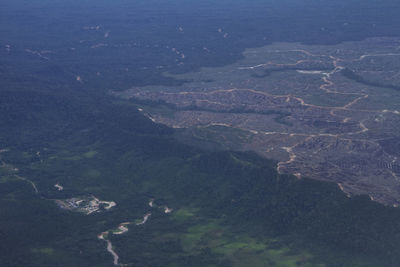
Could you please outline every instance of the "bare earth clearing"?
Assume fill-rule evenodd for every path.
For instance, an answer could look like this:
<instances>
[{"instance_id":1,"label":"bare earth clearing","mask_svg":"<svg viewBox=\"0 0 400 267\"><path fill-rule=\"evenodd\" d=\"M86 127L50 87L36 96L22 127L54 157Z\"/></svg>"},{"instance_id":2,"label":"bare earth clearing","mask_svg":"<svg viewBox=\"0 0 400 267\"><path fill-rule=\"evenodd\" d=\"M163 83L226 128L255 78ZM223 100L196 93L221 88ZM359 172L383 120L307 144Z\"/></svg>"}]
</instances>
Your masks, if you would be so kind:
<instances>
[{"instance_id":1,"label":"bare earth clearing","mask_svg":"<svg viewBox=\"0 0 400 267\"><path fill-rule=\"evenodd\" d=\"M357 42L349 42L331 46L308 46L295 43L278 43L264 47L245 50L243 59L232 65L215 68L204 68L197 72L177 75L164 74L187 82L183 86L174 87L152 86L132 88L122 92L113 92L117 97L147 101L151 104L140 105L140 110L154 121L179 129L186 140L213 142L225 148L240 150L252 150L265 157L277 160L279 173L292 174L299 178L304 177L335 182L347 194L367 194L376 201L395 206L400 204L400 168L399 164L400 146L400 39L384 38L376 38Z\"/></svg>"}]
</instances>

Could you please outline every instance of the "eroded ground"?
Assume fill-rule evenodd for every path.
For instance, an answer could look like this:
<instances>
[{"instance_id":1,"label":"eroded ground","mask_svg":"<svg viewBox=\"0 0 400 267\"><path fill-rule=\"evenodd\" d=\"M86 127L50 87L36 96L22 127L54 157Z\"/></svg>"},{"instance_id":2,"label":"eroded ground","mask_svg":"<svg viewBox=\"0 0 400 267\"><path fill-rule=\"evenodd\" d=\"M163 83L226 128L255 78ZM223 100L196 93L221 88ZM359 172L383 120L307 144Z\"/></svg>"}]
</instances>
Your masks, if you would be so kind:
<instances>
[{"instance_id":1,"label":"eroded ground","mask_svg":"<svg viewBox=\"0 0 400 267\"><path fill-rule=\"evenodd\" d=\"M264 156L278 161L278 172L334 182L347 194L368 194L374 200L396 206L400 203L399 131L400 121L400 39L375 38L357 42L349 42L333 46L309 46L293 43L278 43L264 47L245 50L242 60L232 65L215 68L204 68L197 72L177 75L164 74L187 82L182 86L173 87L159 86L135 87L122 92L112 92L117 96L128 99L141 100L140 110L156 122L182 129L181 134L194 142L202 141L213 142L226 148L242 150L252 150Z\"/></svg>"}]
</instances>

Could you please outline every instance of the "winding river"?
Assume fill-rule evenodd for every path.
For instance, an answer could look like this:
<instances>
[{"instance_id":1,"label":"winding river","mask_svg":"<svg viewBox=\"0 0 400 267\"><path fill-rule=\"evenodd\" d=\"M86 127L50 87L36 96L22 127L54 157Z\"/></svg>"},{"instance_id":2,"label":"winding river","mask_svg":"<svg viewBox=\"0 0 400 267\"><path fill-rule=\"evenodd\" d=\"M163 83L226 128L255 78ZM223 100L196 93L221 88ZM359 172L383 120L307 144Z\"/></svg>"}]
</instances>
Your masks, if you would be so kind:
<instances>
[{"instance_id":1,"label":"winding river","mask_svg":"<svg viewBox=\"0 0 400 267\"><path fill-rule=\"evenodd\" d=\"M112 244L112 243L108 238L109 234L121 235L122 234L126 233L129 229L128 230L128 225L133 224L130 222L126 222L119 224L119 226L115 229L109 230L102 233L98 235L98 238L107 242L107 250L113 257L113 264L116 266L123 266L123 264L119 263L119 258L118 254L114 251ZM136 225L144 225L148 220L151 215L151 213L146 213L143 217L142 221L135 224Z\"/></svg>"},{"instance_id":2,"label":"winding river","mask_svg":"<svg viewBox=\"0 0 400 267\"><path fill-rule=\"evenodd\" d=\"M125 222L120 224L119 224L117 228L106 231L98 235L98 239L106 241L107 245L107 250L113 257L113 264L116 266L122 266L126 265L124 264L119 263L119 258L118 254L114 251L112 243L108 238L110 234L119 235L126 233L129 229L128 230L128 225L133 224L133 222ZM162 206L158 207L154 204L154 199L151 199L149 203L147 204L152 208L156 208L163 209L166 214L170 213L174 210L166 206ZM147 212L143 217L142 221L136 222L135 225L138 226L146 224L152 214L151 212Z\"/></svg>"}]
</instances>

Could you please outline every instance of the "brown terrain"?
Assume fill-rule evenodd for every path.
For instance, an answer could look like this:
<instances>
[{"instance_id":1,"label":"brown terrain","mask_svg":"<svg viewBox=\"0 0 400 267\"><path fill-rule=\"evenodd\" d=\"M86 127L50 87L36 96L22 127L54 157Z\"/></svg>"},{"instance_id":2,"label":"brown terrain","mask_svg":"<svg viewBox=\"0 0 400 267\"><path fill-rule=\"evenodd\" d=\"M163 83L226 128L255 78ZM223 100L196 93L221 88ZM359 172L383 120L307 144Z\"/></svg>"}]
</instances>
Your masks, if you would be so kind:
<instances>
[{"instance_id":1,"label":"brown terrain","mask_svg":"<svg viewBox=\"0 0 400 267\"><path fill-rule=\"evenodd\" d=\"M276 43L265 47L249 49L243 53L243 59L231 65L213 68L205 68L193 73L164 75L186 81L183 85L174 87L162 86L135 87L124 91L112 91L115 96L134 100L140 110L154 121L177 129L186 141L212 143L226 149L255 151L262 156L276 160L278 172L303 177L334 182L347 194L368 194L371 199L390 205L396 206L400 204L400 93L400 39L384 38L375 38L357 42L349 42L331 46L308 46L295 43Z\"/></svg>"}]
</instances>

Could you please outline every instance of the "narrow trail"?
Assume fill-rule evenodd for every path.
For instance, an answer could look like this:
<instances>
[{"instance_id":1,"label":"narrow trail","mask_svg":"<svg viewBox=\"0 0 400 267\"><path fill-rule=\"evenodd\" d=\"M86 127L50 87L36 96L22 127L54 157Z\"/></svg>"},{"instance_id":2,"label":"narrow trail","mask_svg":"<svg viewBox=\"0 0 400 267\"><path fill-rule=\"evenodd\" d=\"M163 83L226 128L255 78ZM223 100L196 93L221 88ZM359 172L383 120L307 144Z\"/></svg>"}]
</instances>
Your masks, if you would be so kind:
<instances>
[{"instance_id":1,"label":"narrow trail","mask_svg":"<svg viewBox=\"0 0 400 267\"><path fill-rule=\"evenodd\" d=\"M265 92L261 92L253 89L230 89L225 92L232 92L235 90L244 90L258 94L262 94L274 98L286 98L286 102L290 102L290 99L294 99L302 106L320 109L330 110L330 115L341 118L341 123L347 123L353 119L350 117L345 117L337 115L334 111L348 111L355 112L378 113L386 112L381 110L374 110L352 109L351 107L362 100L368 98L370 95L360 92L340 92L330 89L336 84L332 80L333 75L346 68L338 63L343 60L333 56L321 55L317 55L305 50L298 49L296 50L277 50L272 52L299 52L311 57L326 57L331 59L334 68L331 72L313 71L305 72L297 71L304 74L313 74L322 75L323 84L319 88L327 94L334 94L354 96L359 96L342 106L332 107L320 106L306 103L304 99L300 97L291 95L273 95ZM287 165L294 162L297 156L294 149L301 144L303 144L315 137L328 137L346 140L350 140L347 138L341 138L343 137L366 133L369 129L365 126L366 119L359 122L359 131L336 134L317 133L315 134L291 133L287 132L267 132L255 131L250 129L242 128L241 129L249 131L255 134L261 133L267 135L279 135L302 136L306 137L305 139L290 147L280 147L289 154L289 160L280 162L278 163L277 168L278 173L282 173L282 169ZM307 61L303 59L291 64L274 64L270 62L248 67L241 67L238 69L248 69L252 70L257 68L269 66L290 67L298 65ZM400 55L400 54L378 54L376 55L363 55L357 60L362 60L367 57L374 56L385 56ZM296 173L296 177L301 177L301 173ZM387 112L398 113L395 111L385 111ZM218 92L214 91L209 94ZM220 92L225 90L217 90ZM186 94L191 92L185 92ZM360 139L366 141L366 139Z\"/></svg>"},{"instance_id":2,"label":"narrow trail","mask_svg":"<svg viewBox=\"0 0 400 267\"><path fill-rule=\"evenodd\" d=\"M103 240L107 243L107 251L112 255L113 259L113 264L116 266L124 266L124 264L119 263L119 256L115 251L111 242L108 237L112 234L117 235L121 235L129 231L128 225L132 224L132 222L126 222L119 224L117 228L103 232L102 233L98 235L98 239ZM147 213L143 216L143 220L140 222L135 224L136 226L143 225L146 223L151 215L151 213Z\"/></svg>"},{"instance_id":3,"label":"narrow trail","mask_svg":"<svg viewBox=\"0 0 400 267\"><path fill-rule=\"evenodd\" d=\"M14 178L15 177L20 180L27 182L27 183L31 184L31 185L34 190L36 194L39 194L39 191L35 183L30 180L20 176L16 174L14 174ZM41 197L43 198L42 195Z\"/></svg>"},{"instance_id":4,"label":"narrow trail","mask_svg":"<svg viewBox=\"0 0 400 267\"><path fill-rule=\"evenodd\" d=\"M146 213L144 216L142 221L135 224L138 226L141 225L144 225L148 220L151 215L151 213Z\"/></svg>"},{"instance_id":5,"label":"narrow trail","mask_svg":"<svg viewBox=\"0 0 400 267\"><path fill-rule=\"evenodd\" d=\"M176 94L184 95L197 94L210 95L220 93L233 93L236 91L245 91L266 96L275 99L285 99L285 103L289 103L291 99L295 100L302 106L318 109L329 110L331 115L335 117L339 117L342 123L347 123L353 119L350 117L345 117L335 114L335 111L344 111L370 113L379 113L390 112L396 114L396 111L383 110L373 110L353 109L350 107L362 100L368 98L368 94L353 92L336 92L328 88L334 86L334 82L330 79L334 74L344 69L344 67L337 64L341 59L330 57L333 61L334 69L327 73L325 72L317 73L323 75L322 79L324 83L319 88L326 93L359 96L342 106L332 107L320 106L306 103L304 99L290 94L284 95L275 95L253 89L243 88L220 89L204 93L205 92L193 92L187 91L178 93ZM277 168L278 173L282 173L283 168L288 164L293 163L296 159L297 156L294 150L297 146L302 144L316 137L325 137L336 138L342 140L349 140L349 136L365 133L369 130L365 125L366 119L359 122L360 130L356 131L337 134L321 133L316 133L312 134L302 133L278 132L274 131L270 132L257 131L243 127L236 127L232 125L224 123L211 123L203 127L218 125L237 128L243 130L248 131L254 134L276 135L302 136L306 137L304 140L290 147L282 147L289 155L289 159L290 160L278 163ZM269 65L270 63L253 66L247 68L251 69ZM300 177L301 173L296 173L296 177ZM177 93L165 93L165 94L172 95ZM215 105L220 102L212 101ZM368 141L365 139L359 139L362 141ZM301 51L305 53L307 51ZM220 103L222 105L226 104Z\"/></svg>"},{"instance_id":6,"label":"narrow trail","mask_svg":"<svg viewBox=\"0 0 400 267\"><path fill-rule=\"evenodd\" d=\"M307 142L316 137L328 137L346 141L355 141L355 140L359 141L368 142L376 144L376 142L372 140L362 139L354 139L344 138L341 136L355 135L367 132L369 130L364 124L365 121L361 121L359 124L360 130L355 132L346 133L340 134L309 134L283 133L275 133L278 134L284 134L292 136L301 136L308 137L303 140L290 147L282 147L282 149L286 151L289 155L289 160L287 161L278 162L277 167L277 169L278 173L282 174L282 168L284 168L286 164L287 165L294 162L295 161L297 156L293 150L298 146ZM299 177L301 175L299 174L295 176Z\"/></svg>"},{"instance_id":7,"label":"narrow trail","mask_svg":"<svg viewBox=\"0 0 400 267\"><path fill-rule=\"evenodd\" d=\"M362 100L368 98L368 94L357 92L340 92L330 89L335 84L331 79L333 75L345 69L345 67L338 64L342 59L331 56L329 56L335 69L329 72L307 72L302 74L318 74L323 76L322 79L323 83L319 88L323 91L328 94L353 95L358 97L342 106L334 107L328 107L315 105L307 103L300 97L289 95L277 95L275 96L268 94L269 96L278 98L287 97L287 102L289 102L291 98L296 100L302 106L320 109L329 109L332 116L339 117L334 111L342 110L358 112L364 112L373 113L377 112L381 114L381 110L372 111L374 110L351 109L350 107ZM305 143L315 137L321 136L341 139L341 136L355 135L367 132L369 130L365 125L365 120L359 122L360 131L338 134L304 134L296 133L274 132L263 132L268 135L273 134L296 136L305 136L307 138L290 147L282 147L289 155L289 160L280 162L277 165L277 169L278 173L282 173L282 169L287 165L294 162L296 160L297 156L294 150L297 146ZM289 50L293 52L300 52L308 56L314 57L319 56L319 57L323 56L328 57L325 55L317 55L305 50ZM297 65L304 62L304 60L300 60L293 64L275 64L281 67ZM261 64L254 66L240 69L253 69L270 65L272 63L267 63L265 64ZM344 117L341 121L342 123L346 123L350 121L352 117ZM359 61L369 56L378 56L376 55L364 55L359 58ZM249 89L249 91L265 94L265 93ZM301 173L296 173L295 175L299 178L301 177ZM284 51L273 51L276 52L286 52ZM387 55L395 55L393 54L384 54ZM343 191L342 186L339 186Z\"/></svg>"},{"instance_id":8,"label":"narrow trail","mask_svg":"<svg viewBox=\"0 0 400 267\"><path fill-rule=\"evenodd\" d=\"M250 92L256 94L264 95L273 99L285 98L287 104L292 99L298 102L302 106L324 110L329 110L333 116L339 116L333 113L336 111L343 110L347 111L367 113L382 113L382 110L354 109L349 107L361 100L369 97L369 95L364 93L348 92L341 92L333 91L326 88L335 85L330 79L330 75L344 68L339 66L335 68L332 72L326 73L321 74L325 76L321 79L325 82L319 88L326 93L332 94L349 95L356 95L361 96L342 106L323 106L311 104L306 102L303 98L290 94L280 95L276 95L261 91L249 88L240 88L220 89L212 91L206 92L180 91L182 92L159 92L160 95L168 95L172 96L177 95L210 95L220 93L232 93L236 91L241 92L245 91ZM227 106L227 104L216 101L211 101L207 99L200 99L199 102L205 102L222 106ZM400 111L385 110L389 112L396 114ZM153 117L149 116L150 119L154 121Z\"/></svg>"},{"instance_id":9,"label":"narrow trail","mask_svg":"<svg viewBox=\"0 0 400 267\"><path fill-rule=\"evenodd\" d=\"M289 160L283 162L279 162L277 165L277 171L279 174L283 174L282 173L281 169L286 165L291 163L294 162L297 156L293 151L293 149L299 145L304 143L310 140L316 136L309 136L304 140L297 143L290 147L282 147L282 149L286 151L289 155ZM294 175L298 178L302 177L301 176L301 173L297 173Z\"/></svg>"},{"instance_id":10,"label":"narrow trail","mask_svg":"<svg viewBox=\"0 0 400 267\"><path fill-rule=\"evenodd\" d=\"M121 235L129 231L128 226L129 224L130 226L131 222L125 222L123 223L122 223L114 230L105 231L98 235L98 239L106 241L107 245L107 250L113 257L113 264L117 266L123 266L123 264L120 264L119 261L119 255L115 252L113 248L112 243L108 238L108 235L111 234L117 235Z\"/></svg>"},{"instance_id":11,"label":"narrow trail","mask_svg":"<svg viewBox=\"0 0 400 267\"><path fill-rule=\"evenodd\" d=\"M113 257L113 264L117 266L121 266L123 265L119 264L119 257L117 253L113 250L112 244L107 238L108 232L106 232L99 235L98 238L107 242L107 250Z\"/></svg>"},{"instance_id":12,"label":"narrow trail","mask_svg":"<svg viewBox=\"0 0 400 267\"><path fill-rule=\"evenodd\" d=\"M306 106L315 108L326 109L331 109L331 115L338 116L334 114L334 110L350 110L349 107L364 98L368 98L367 94L359 92L340 92L329 89L329 87L333 87L334 83L331 79L332 75L341 71L346 68L344 66L340 66L339 63L342 59L331 56L323 55L317 55L305 50L299 49L294 50L277 50L272 52L278 53L281 52L299 52L312 57L326 57L331 59L334 67L333 71L327 72L314 71L308 72L313 74L319 74L323 75L322 79L324 83L319 88L326 93L332 94L349 95L356 95L361 96L343 106L335 107L329 107L314 105L305 102L302 98L290 95L281 96L277 95L267 95L277 97L290 97L297 100L302 106ZM238 69L253 69L270 65L282 67L286 66L291 67L295 66L310 60L300 60L295 63L291 64L282 64L266 63L248 67L242 67ZM364 55L360 57L360 61L364 58L369 56L396 55L400 55L400 54L383 54L381 55ZM352 111L367 112L379 112L381 111L362 110L352 109ZM262 92L249 89L243 89L260 93ZM307 72L305 74L309 73Z\"/></svg>"},{"instance_id":13,"label":"narrow trail","mask_svg":"<svg viewBox=\"0 0 400 267\"><path fill-rule=\"evenodd\" d=\"M40 192L39 191L35 183L32 181L26 178L21 176L16 173L15 172L12 176L18 180L20 180L29 183L32 187L35 193L39 195ZM1 168L2 167L6 167L7 165L7 163L0 157ZM0 154L8 151L9 150L3 149L1 149L0 152ZM13 171L18 172L18 169L16 168L14 168ZM45 198L43 197L41 196L41 198Z\"/></svg>"},{"instance_id":14,"label":"narrow trail","mask_svg":"<svg viewBox=\"0 0 400 267\"><path fill-rule=\"evenodd\" d=\"M281 169L283 165L288 164L289 164L295 160L296 156L296 154L292 151L294 147L300 144L301 143L297 143L297 144L291 147L282 147L282 149L286 151L289 155L289 160L284 162L279 162L277 165L277 170L281 175Z\"/></svg>"},{"instance_id":15,"label":"narrow trail","mask_svg":"<svg viewBox=\"0 0 400 267\"><path fill-rule=\"evenodd\" d=\"M386 56L400 56L400 54L398 53L387 53L383 54L368 54L360 56L358 59L352 60L355 61L360 61L368 57Z\"/></svg>"},{"instance_id":16,"label":"narrow trail","mask_svg":"<svg viewBox=\"0 0 400 267\"><path fill-rule=\"evenodd\" d=\"M142 221L138 222L126 222L119 224L117 228L109 230L103 232L98 235L98 239L105 241L107 244L107 251L112 255L113 259L113 264L116 266L124 266L128 264L123 264L119 262L120 258L118 254L115 251L113 247L112 243L109 239L109 235L113 234L114 235L121 235L129 231L129 230L128 226L132 224L136 226L141 226L146 224L152 214L151 212L148 212L143 216ZM165 214L171 213L174 210L165 206L158 206L154 203L155 199L150 199L147 205L153 208L163 209Z\"/></svg>"}]
</instances>

